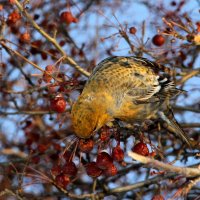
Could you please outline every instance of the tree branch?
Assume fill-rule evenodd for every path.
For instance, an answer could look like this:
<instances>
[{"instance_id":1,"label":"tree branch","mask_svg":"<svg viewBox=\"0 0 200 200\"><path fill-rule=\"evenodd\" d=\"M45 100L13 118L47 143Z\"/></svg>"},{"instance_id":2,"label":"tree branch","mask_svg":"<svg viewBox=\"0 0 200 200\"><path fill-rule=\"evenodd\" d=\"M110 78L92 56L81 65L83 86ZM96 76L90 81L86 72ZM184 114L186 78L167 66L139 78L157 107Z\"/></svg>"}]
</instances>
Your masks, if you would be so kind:
<instances>
[{"instance_id":1,"label":"tree branch","mask_svg":"<svg viewBox=\"0 0 200 200\"><path fill-rule=\"evenodd\" d=\"M57 42L55 38L52 37L48 34L33 20L32 16L28 14L21 4L20 4L18 0L15 0L15 3L20 12L23 13L23 14L26 18L39 33L43 36L50 42L54 45L56 49L60 52L68 64L69 64L80 72L84 75L88 77L89 77L90 73L86 71L77 64L71 57L67 56L65 52L62 48Z\"/></svg>"},{"instance_id":2,"label":"tree branch","mask_svg":"<svg viewBox=\"0 0 200 200\"><path fill-rule=\"evenodd\" d=\"M184 176L189 177L200 176L200 169L195 168L183 167L178 167L165 163L161 162L157 160L155 160L151 158L142 156L133 152L128 152L128 155L132 158L138 161L143 163L144 164L149 164L154 167L158 168L163 169L169 172L175 172L179 174L186 175Z\"/></svg>"}]
</instances>

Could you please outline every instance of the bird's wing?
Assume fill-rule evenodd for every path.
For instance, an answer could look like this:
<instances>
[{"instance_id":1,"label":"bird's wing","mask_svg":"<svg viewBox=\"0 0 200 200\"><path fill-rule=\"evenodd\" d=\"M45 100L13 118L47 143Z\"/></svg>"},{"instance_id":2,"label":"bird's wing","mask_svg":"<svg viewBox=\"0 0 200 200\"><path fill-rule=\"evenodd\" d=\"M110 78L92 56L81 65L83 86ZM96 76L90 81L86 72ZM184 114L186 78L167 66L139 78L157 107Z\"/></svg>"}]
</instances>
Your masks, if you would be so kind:
<instances>
[{"instance_id":1,"label":"bird's wing","mask_svg":"<svg viewBox=\"0 0 200 200\"><path fill-rule=\"evenodd\" d=\"M124 94L132 97L135 103L146 103L158 101L161 101L167 97L171 97L178 93L179 90L175 87L174 83L170 79L169 73L169 69L165 67L154 62L148 60L144 58L132 57L134 56L128 57L120 57L114 56L116 57L111 57L104 60L95 68L91 77L97 80L99 77L99 82L103 81L106 85L108 89L111 88L116 95L119 92L124 95Z\"/></svg>"},{"instance_id":2,"label":"bird's wing","mask_svg":"<svg viewBox=\"0 0 200 200\"><path fill-rule=\"evenodd\" d=\"M174 82L170 80L170 69L166 67L155 62L150 61L144 58L132 57L131 58L138 66L142 66L143 67L138 67L138 71L141 71L141 81L143 82L147 89L145 94L137 99L136 102L139 103L146 103L158 101L163 101L167 98L169 98L176 95L181 92L180 90L176 88ZM139 68L144 68L148 69L147 71L143 72L144 71ZM135 76L134 79L136 78Z\"/></svg>"}]
</instances>

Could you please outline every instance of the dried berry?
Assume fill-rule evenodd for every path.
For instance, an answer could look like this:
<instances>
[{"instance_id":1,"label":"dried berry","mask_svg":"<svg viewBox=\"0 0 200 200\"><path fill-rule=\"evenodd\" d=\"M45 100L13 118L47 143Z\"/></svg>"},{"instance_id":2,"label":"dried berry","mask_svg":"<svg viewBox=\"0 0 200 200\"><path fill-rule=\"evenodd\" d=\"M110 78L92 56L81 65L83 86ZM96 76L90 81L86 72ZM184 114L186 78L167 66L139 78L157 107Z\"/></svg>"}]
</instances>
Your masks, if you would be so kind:
<instances>
[{"instance_id":1,"label":"dried berry","mask_svg":"<svg viewBox=\"0 0 200 200\"><path fill-rule=\"evenodd\" d=\"M94 147L94 143L93 139L85 139L87 140L83 139L80 139L79 143L79 147L81 151L86 153L90 152L93 148Z\"/></svg>"},{"instance_id":2,"label":"dried berry","mask_svg":"<svg viewBox=\"0 0 200 200\"><path fill-rule=\"evenodd\" d=\"M85 168L86 170L86 174L87 172L88 176L95 178L100 176L102 174L103 170L98 167L96 163L97 162L91 162L87 164L86 164Z\"/></svg>"},{"instance_id":3,"label":"dried berry","mask_svg":"<svg viewBox=\"0 0 200 200\"><path fill-rule=\"evenodd\" d=\"M112 158L116 161L121 162L119 161L123 161L124 157L124 152L121 148L120 145L117 145L117 146L113 148L112 154Z\"/></svg>"},{"instance_id":4,"label":"dried berry","mask_svg":"<svg viewBox=\"0 0 200 200\"><path fill-rule=\"evenodd\" d=\"M110 167L105 170L104 171L104 175L108 176L112 176L116 175L118 171L115 165L113 164L109 166Z\"/></svg>"},{"instance_id":5,"label":"dried berry","mask_svg":"<svg viewBox=\"0 0 200 200\"><path fill-rule=\"evenodd\" d=\"M62 187L65 188L70 182L70 177L66 174L60 173L62 174L57 175L55 179L56 183L57 184Z\"/></svg>"},{"instance_id":6,"label":"dried berry","mask_svg":"<svg viewBox=\"0 0 200 200\"><path fill-rule=\"evenodd\" d=\"M132 149L132 151L139 154L144 156L148 156L149 155L149 151L147 145L145 143L141 142L137 143Z\"/></svg>"},{"instance_id":7,"label":"dried berry","mask_svg":"<svg viewBox=\"0 0 200 200\"><path fill-rule=\"evenodd\" d=\"M74 162L70 161L72 162L67 162L63 167L63 173L66 174L71 177L72 176L76 176L77 174L78 169L77 168Z\"/></svg>"},{"instance_id":8,"label":"dried berry","mask_svg":"<svg viewBox=\"0 0 200 200\"><path fill-rule=\"evenodd\" d=\"M52 65L48 65L48 67L47 65L43 74L43 81L47 83L49 83L52 79L52 75L55 71L55 67Z\"/></svg>"},{"instance_id":9,"label":"dried berry","mask_svg":"<svg viewBox=\"0 0 200 200\"><path fill-rule=\"evenodd\" d=\"M51 171L52 175L56 176L62 173L62 169L60 165L56 165L52 167Z\"/></svg>"},{"instance_id":10,"label":"dried berry","mask_svg":"<svg viewBox=\"0 0 200 200\"><path fill-rule=\"evenodd\" d=\"M97 166L101 169L106 169L112 166L113 162L113 160L111 156L106 152L102 152L98 154L97 157L97 161L96 159Z\"/></svg>"}]
</instances>

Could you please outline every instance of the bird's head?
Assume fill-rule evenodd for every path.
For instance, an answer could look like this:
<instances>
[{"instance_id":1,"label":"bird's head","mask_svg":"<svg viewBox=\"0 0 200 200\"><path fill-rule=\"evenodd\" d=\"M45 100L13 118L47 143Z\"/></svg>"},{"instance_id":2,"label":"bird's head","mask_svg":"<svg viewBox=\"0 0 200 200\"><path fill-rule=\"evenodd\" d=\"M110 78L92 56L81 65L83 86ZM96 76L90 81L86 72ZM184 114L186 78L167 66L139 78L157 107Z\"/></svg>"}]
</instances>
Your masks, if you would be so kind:
<instances>
[{"instance_id":1,"label":"bird's head","mask_svg":"<svg viewBox=\"0 0 200 200\"><path fill-rule=\"evenodd\" d=\"M81 95L75 103L73 104L71 114L72 119L72 123L74 130L75 133L77 137L86 139L91 137L94 133L94 132L98 130L104 125L108 122L111 121L111 117L106 111L105 104L96 95L95 97L88 95L87 96Z\"/></svg>"}]
</instances>

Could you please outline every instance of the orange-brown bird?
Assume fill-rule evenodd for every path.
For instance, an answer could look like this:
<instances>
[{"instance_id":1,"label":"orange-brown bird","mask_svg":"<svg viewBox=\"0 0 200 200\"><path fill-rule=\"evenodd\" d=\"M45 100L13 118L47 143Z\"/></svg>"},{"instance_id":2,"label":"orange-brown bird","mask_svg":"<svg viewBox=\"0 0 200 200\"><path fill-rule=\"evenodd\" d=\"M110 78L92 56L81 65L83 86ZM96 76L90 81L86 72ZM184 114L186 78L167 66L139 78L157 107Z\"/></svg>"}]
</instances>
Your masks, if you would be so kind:
<instances>
[{"instance_id":1,"label":"orange-brown bird","mask_svg":"<svg viewBox=\"0 0 200 200\"><path fill-rule=\"evenodd\" d=\"M170 69L144 58L135 57L115 56L113 57L109 57L98 64L89 78L81 94L78 99L74 104L72 108L72 122L75 133L79 138L83 138L85 139L90 137L99 129L104 125L116 119L128 122L141 122L147 119L158 117L165 121L167 125L167 129L176 134L185 142L190 145L190 140L188 137L178 124L173 116L169 117L170 110L166 106L170 99L181 92L181 90L177 89L173 81L171 81L169 73Z\"/></svg>"}]
</instances>

